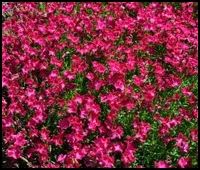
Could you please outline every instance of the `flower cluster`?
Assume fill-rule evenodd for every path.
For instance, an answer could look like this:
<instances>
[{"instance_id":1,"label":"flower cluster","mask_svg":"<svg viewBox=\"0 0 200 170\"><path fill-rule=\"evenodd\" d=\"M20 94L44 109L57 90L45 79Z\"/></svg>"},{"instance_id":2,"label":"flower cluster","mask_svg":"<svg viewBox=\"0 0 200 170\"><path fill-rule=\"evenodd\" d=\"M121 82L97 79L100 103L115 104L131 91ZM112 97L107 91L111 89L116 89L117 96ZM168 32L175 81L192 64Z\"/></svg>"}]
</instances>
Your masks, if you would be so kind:
<instances>
[{"instance_id":1,"label":"flower cluster","mask_svg":"<svg viewBox=\"0 0 200 170\"><path fill-rule=\"evenodd\" d=\"M2 63L2 123L4 166L10 166L42 168L117 167L153 167L158 168L179 167L183 168L197 166L198 118L197 92L198 58L198 33L197 4L193 2L183 3L154 2L150 3L134 2L92 2L88 3L80 2L13 2L3 4Z\"/></svg>"}]
</instances>

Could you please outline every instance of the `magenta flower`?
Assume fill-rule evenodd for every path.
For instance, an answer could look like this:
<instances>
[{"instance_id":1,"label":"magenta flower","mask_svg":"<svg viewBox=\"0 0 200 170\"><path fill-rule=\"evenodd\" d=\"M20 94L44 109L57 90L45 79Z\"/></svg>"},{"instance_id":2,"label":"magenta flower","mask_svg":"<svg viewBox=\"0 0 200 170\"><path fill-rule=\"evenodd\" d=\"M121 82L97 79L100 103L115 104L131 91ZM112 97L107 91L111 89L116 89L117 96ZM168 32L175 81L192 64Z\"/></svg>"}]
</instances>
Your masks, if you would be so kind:
<instances>
[{"instance_id":1,"label":"magenta flower","mask_svg":"<svg viewBox=\"0 0 200 170\"><path fill-rule=\"evenodd\" d=\"M181 157L178 161L178 166L182 168L187 168L191 166L191 164L190 160L191 162L190 158L186 157Z\"/></svg>"},{"instance_id":2,"label":"magenta flower","mask_svg":"<svg viewBox=\"0 0 200 170\"><path fill-rule=\"evenodd\" d=\"M155 162L155 166L154 164L155 168L170 168L170 165L165 161L159 160L161 161Z\"/></svg>"},{"instance_id":3,"label":"magenta flower","mask_svg":"<svg viewBox=\"0 0 200 170\"><path fill-rule=\"evenodd\" d=\"M196 167L198 136L198 128L197 124L198 118L198 83L197 79L198 71L198 3L194 2L93 2L86 3L79 2L2 2L2 135L3 167L56 168L107 168L124 167L141 168L145 167L170 168L179 155L176 167ZM167 160L159 160L160 156Z\"/></svg>"}]
</instances>

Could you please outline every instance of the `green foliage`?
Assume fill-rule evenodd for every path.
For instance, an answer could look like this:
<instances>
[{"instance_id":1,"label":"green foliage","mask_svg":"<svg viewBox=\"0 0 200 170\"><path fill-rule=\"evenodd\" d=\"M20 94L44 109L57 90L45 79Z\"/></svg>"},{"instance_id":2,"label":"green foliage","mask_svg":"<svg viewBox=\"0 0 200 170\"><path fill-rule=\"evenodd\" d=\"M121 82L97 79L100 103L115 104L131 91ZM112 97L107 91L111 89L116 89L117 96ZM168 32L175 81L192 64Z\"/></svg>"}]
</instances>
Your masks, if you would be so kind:
<instances>
[{"instance_id":1,"label":"green foliage","mask_svg":"<svg viewBox=\"0 0 200 170\"><path fill-rule=\"evenodd\" d=\"M42 11L44 12L46 8L46 6L45 2L41 2L40 1L39 6L38 8Z\"/></svg>"},{"instance_id":2,"label":"green foliage","mask_svg":"<svg viewBox=\"0 0 200 170\"><path fill-rule=\"evenodd\" d=\"M139 91L140 93L140 87L136 86L134 86L134 91L138 93Z\"/></svg>"},{"instance_id":3,"label":"green foliage","mask_svg":"<svg viewBox=\"0 0 200 170\"><path fill-rule=\"evenodd\" d=\"M64 92L63 97L64 99L69 100L73 98L76 93L75 89L71 90L68 90Z\"/></svg>"},{"instance_id":4,"label":"green foliage","mask_svg":"<svg viewBox=\"0 0 200 170\"><path fill-rule=\"evenodd\" d=\"M166 51L166 46L162 44L154 44L153 47L154 47L154 51L153 55L152 55L149 57L153 60L158 59L163 59L164 55L165 57Z\"/></svg>"},{"instance_id":5,"label":"green foliage","mask_svg":"<svg viewBox=\"0 0 200 170\"><path fill-rule=\"evenodd\" d=\"M134 71L128 71L125 78L128 83L131 83L133 80Z\"/></svg>"},{"instance_id":6,"label":"green foliage","mask_svg":"<svg viewBox=\"0 0 200 170\"><path fill-rule=\"evenodd\" d=\"M93 37L89 34L85 32L84 36L82 36L80 37L80 41L83 45L85 42L91 42L93 39Z\"/></svg>"},{"instance_id":7,"label":"green foliage","mask_svg":"<svg viewBox=\"0 0 200 170\"><path fill-rule=\"evenodd\" d=\"M125 34L123 34L116 40L115 45L118 45L116 46L124 44L125 38Z\"/></svg>"},{"instance_id":8,"label":"green foliage","mask_svg":"<svg viewBox=\"0 0 200 170\"><path fill-rule=\"evenodd\" d=\"M107 93L113 89L113 85L106 85L102 87L101 92L102 94Z\"/></svg>"},{"instance_id":9,"label":"green foliage","mask_svg":"<svg viewBox=\"0 0 200 170\"><path fill-rule=\"evenodd\" d=\"M135 32L131 34L133 44L137 44L139 42L139 38L136 32ZM135 13L135 15L136 15L136 14Z\"/></svg>"},{"instance_id":10,"label":"green foliage","mask_svg":"<svg viewBox=\"0 0 200 170\"><path fill-rule=\"evenodd\" d=\"M192 75L194 76L189 76L183 77L183 81L181 86L183 87L192 86L193 86L193 87L192 91L197 98L198 94L198 75Z\"/></svg>"},{"instance_id":11,"label":"green foliage","mask_svg":"<svg viewBox=\"0 0 200 170\"><path fill-rule=\"evenodd\" d=\"M108 5L108 2L102 2L102 6L105 7Z\"/></svg>"},{"instance_id":12,"label":"green foliage","mask_svg":"<svg viewBox=\"0 0 200 170\"><path fill-rule=\"evenodd\" d=\"M173 137L177 136L179 132L181 132L185 135L189 137L190 137L190 130L195 128L199 128L197 127L197 123L196 120L191 119L193 120L189 121L183 120L181 124L172 129L171 129L170 133Z\"/></svg>"},{"instance_id":13,"label":"green foliage","mask_svg":"<svg viewBox=\"0 0 200 170\"><path fill-rule=\"evenodd\" d=\"M58 133L57 132L57 128L58 122L60 118L58 114L59 108L58 104L57 106L56 104L54 107L49 110L48 116L46 121L45 122L44 126L48 128L52 134Z\"/></svg>"},{"instance_id":14,"label":"green foliage","mask_svg":"<svg viewBox=\"0 0 200 170\"><path fill-rule=\"evenodd\" d=\"M139 50L138 49L136 56L140 58L145 58L149 57L149 54L146 52Z\"/></svg>"},{"instance_id":15,"label":"green foliage","mask_svg":"<svg viewBox=\"0 0 200 170\"><path fill-rule=\"evenodd\" d=\"M68 41L66 33L65 33L61 36L60 41L61 42L67 42Z\"/></svg>"},{"instance_id":16,"label":"green foliage","mask_svg":"<svg viewBox=\"0 0 200 170\"><path fill-rule=\"evenodd\" d=\"M105 121L108 114L110 110L109 106L108 105L104 103L100 103L101 113L100 117L99 118L103 123Z\"/></svg>"},{"instance_id":17,"label":"green foliage","mask_svg":"<svg viewBox=\"0 0 200 170\"><path fill-rule=\"evenodd\" d=\"M135 75L139 75L140 74L140 70L139 69L137 65L133 71L129 71L126 73L126 77L125 78L128 82L132 82L133 80L133 76Z\"/></svg>"},{"instance_id":18,"label":"green foliage","mask_svg":"<svg viewBox=\"0 0 200 170\"><path fill-rule=\"evenodd\" d=\"M93 40L93 38L90 34L86 34L85 39L87 40L85 41L89 41L88 42Z\"/></svg>"},{"instance_id":19,"label":"green foliage","mask_svg":"<svg viewBox=\"0 0 200 170\"><path fill-rule=\"evenodd\" d=\"M136 153L136 155L137 159L136 164L143 165L144 167L153 168L154 166L154 162L157 160L165 160L166 158L166 148L164 144L158 137L157 131L152 131L150 132L149 132L147 141L144 143L143 144L139 144L138 149Z\"/></svg>"},{"instance_id":20,"label":"green foliage","mask_svg":"<svg viewBox=\"0 0 200 170\"><path fill-rule=\"evenodd\" d=\"M58 52L57 55L57 56L60 60L61 58L65 53L64 60L64 64L63 71L66 70L70 69L71 68L72 56L75 52L76 51L72 48L64 48L63 50ZM65 35L64 34L62 39L64 40L65 39Z\"/></svg>"},{"instance_id":21,"label":"green foliage","mask_svg":"<svg viewBox=\"0 0 200 170\"><path fill-rule=\"evenodd\" d=\"M193 16L195 19L198 18L198 2L195 2L193 6Z\"/></svg>"},{"instance_id":22,"label":"green foliage","mask_svg":"<svg viewBox=\"0 0 200 170\"><path fill-rule=\"evenodd\" d=\"M148 76L147 82L151 83L149 84L154 84L156 81L155 75L152 74Z\"/></svg>"},{"instance_id":23,"label":"green foliage","mask_svg":"<svg viewBox=\"0 0 200 170\"><path fill-rule=\"evenodd\" d=\"M195 84L196 87L198 84L198 76L196 75L192 76L187 76L183 77L182 81L182 85L183 87L188 86L194 84Z\"/></svg>"},{"instance_id":24,"label":"green foliage","mask_svg":"<svg viewBox=\"0 0 200 170\"><path fill-rule=\"evenodd\" d=\"M145 109L140 109L139 112L139 116L142 121L146 121L150 123L153 123L155 121L151 118L153 117L152 114L152 113L149 112Z\"/></svg>"},{"instance_id":25,"label":"green foliage","mask_svg":"<svg viewBox=\"0 0 200 170\"><path fill-rule=\"evenodd\" d=\"M127 10L129 16L133 18L135 18L137 15L137 13L133 10Z\"/></svg>"},{"instance_id":26,"label":"green foliage","mask_svg":"<svg viewBox=\"0 0 200 170\"><path fill-rule=\"evenodd\" d=\"M152 2L142 2L144 7L146 7Z\"/></svg>"},{"instance_id":27,"label":"green foliage","mask_svg":"<svg viewBox=\"0 0 200 170\"><path fill-rule=\"evenodd\" d=\"M75 82L76 84L76 92L80 94L84 94L87 93L88 90L87 85L88 79L82 74L84 73L78 73L76 76Z\"/></svg>"},{"instance_id":28,"label":"green foliage","mask_svg":"<svg viewBox=\"0 0 200 170\"><path fill-rule=\"evenodd\" d=\"M177 10L181 9L181 2L171 2L171 5L175 8L173 9Z\"/></svg>"},{"instance_id":29,"label":"green foliage","mask_svg":"<svg viewBox=\"0 0 200 170\"><path fill-rule=\"evenodd\" d=\"M93 132L91 132L87 137L87 138L84 142L84 143L89 144L91 144L95 139L98 135L100 133L97 131Z\"/></svg>"},{"instance_id":30,"label":"green foliage","mask_svg":"<svg viewBox=\"0 0 200 170\"><path fill-rule=\"evenodd\" d=\"M172 166L177 167L177 162L181 155L181 154L178 148L174 146L174 143L171 143L167 145L171 145L170 150L167 148L168 153L167 151L167 153L170 158L172 162L172 164L171 162Z\"/></svg>"},{"instance_id":31,"label":"green foliage","mask_svg":"<svg viewBox=\"0 0 200 170\"><path fill-rule=\"evenodd\" d=\"M29 109L29 108L25 103L24 108L26 109L26 113L25 116L20 115L22 114L16 113L13 115L13 119L17 122L18 122L23 126L25 126L33 115L34 115L34 110ZM20 126L16 126L16 130L18 127Z\"/></svg>"},{"instance_id":32,"label":"green foliage","mask_svg":"<svg viewBox=\"0 0 200 170\"><path fill-rule=\"evenodd\" d=\"M139 71L140 72L138 67L136 65L136 68L132 71L128 71L125 76L127 76L125 78L127 82L128 83L132 84L133 83L133 79L134 75L139 75Z\"/></svg>"},{"instance_id":33,"label":"green foliage","mask_svg":"<svg viewBox=\"0 0 200 170\"><path fill-rule=\"evenodd\" d=\"M124 130L124 136L132 135L133 131L133 124L134 110L127 112L129 111L125 111L123 110L119 112L118 115L116 122L120 124L120 126L121 124Z\"/></svg>"},{"instance_id":34,"label":"green foliage","mask_svg":"<svg viewBox=\"0 0 200 170\"><path fill-rule=\"evenodd\" d=\"M104 18L108 16L109 15L111 15L111 12L109 11L103 11L101 14L102 17Z\"/></svg>"},{"instance_id":35,"label":"green foliage","mask_svg":"<svg viewBox=\"0 0 200 170\"><path fill-rule=\"evenodd\" d=\"M92 15L93 14L93 10L88 8L89 9L86 9L87 14Z\"/></svg>"},{"instance_id":36,"label":"green foliage","mask_svg":"<svg viewBox=\"0 0 200 170\"><path fill-rule=\"evenodd\" d=\"M197 162L198 158L198 143L196 142L191 142L190 145L189 157L193 158L192 159L192 164L194 168L197 168L198 166L198 160Z\"/></svg>"},{"instance_id":37,"label":"green foliage","mask_svg":"<svg viewBox=\"0 0 200 170\"><path fill-rule=\"evenodd\" d=\"M76 4L74 8L74 14L76 14L80 12L80 2L76 2Z\"/></svg>"},{"instance_id":38,"label":"green foliage","mask_svg":"<svg viewBox=\"0 0 200 170\"><path fill-rule=\"evenodd\" d=\"M162 61L162 65L164 68L167 74L175 74L176 76L177 72L176 70L171 64L167 63L164 63L166 62Z\"/></svg>"}]
</instances>

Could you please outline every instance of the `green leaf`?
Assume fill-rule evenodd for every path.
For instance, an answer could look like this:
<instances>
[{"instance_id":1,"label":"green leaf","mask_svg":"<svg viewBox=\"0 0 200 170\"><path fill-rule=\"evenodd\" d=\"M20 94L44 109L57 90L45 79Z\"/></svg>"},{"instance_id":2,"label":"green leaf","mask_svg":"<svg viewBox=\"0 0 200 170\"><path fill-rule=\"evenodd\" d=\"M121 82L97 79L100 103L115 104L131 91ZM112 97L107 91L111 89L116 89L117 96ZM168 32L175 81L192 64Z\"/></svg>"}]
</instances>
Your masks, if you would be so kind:
<instances>
[{"instance_id":1,"label":"green leaf","mask_svg":"<svg viewBox=\"0 0 200 170\"><path fill-rule=\"evenodd\" d=\"M179 2L171 2L171 4L176 10L181 9L181 3Z\"/></svg>"},{"instance_id":2,"label":"green leaf","mask_svg":"<svg viewBox=\"0 0 200 170\"><path fill-rule=\"evenodd\" d=\"M49 114L45 123L44 122L44 126L48 128L50 130L51 134L53 134L57 133L57 128L58 122L60 118L58 114L59 107L57 106L59 105L54 105L56 106L53 106L49 112Z\"/></svg>"},{"instance_id":3,"label":"green leaf","mask_svg":"<svg viewBox=\"0 0 200 170\"><path fill-rule=\"evenodd\" d=\"M124 33L115 41L115 45L118 45L116 46L123 44L125 40L126 36L126 32Z\"/></svg>"},{"instance_id":4,"label":"green leaf","mask_svg":"<svg viewBox=\"0 0 200 170\"><path fill-rule=\"evenodd\" d=\"M86 9L87 14L92 15L93 14L93 10L91 9Z\"/></svg>"},{"instance_id":5,"label":"green leaf","mask_svg":"<svg viewBox=\"0 0 200 170\"><path fill-rule=\"evenodd\" d=\"M123 127L124 131L124 136L132 135L133 131L133 127L132 126L134 114L134 110L127 112L129 111L125 111L123 110L119 112L117 117L116 122L118 123Z\"/></svg>"},{"instance_id":6,"label":"green leaf","mask_svg":"<svg viewBox=\"0 0 200 170\"><path fill-rule=\"evenodd\" d=\"M44 11L45 11L46 7L45 2L40 2L39 5L39 10Z\"/></svg>"},{"instance_id":7,"label":"green leaf","mask_svg":"<svg viewBox=\"0 0 200 170\"><path fill-rule=\"evenodd\" d=\"M99 103L100 105L101 110L101 114L99 118L103 123L105 121L108 114L110 110L109 106L107 104L103 103Z\"/></svg>"},{"instance_id":8,"label":"green leaf","mask_svg":"<svg viewBox=\"0 0 200 170\"><path fill-rule=\"evenodd\" d=\"M76 14L80 12L80 2L77 2L74 8L74 13Z\"/></svg>"},{"instance_id":9,"label":"green leaf","mask_svg":"<svg viewBox=\"0 0 200 170\"><path fill-rule=\"evenodd\" d=\"M146 7L152 2L142 2L144 7Z\"/></svg>"},{"instance_id":10,"label":"green leaf","mask_svg":"<svg viewBox=\"0 0 200 170\"><path fill-rule=\"evenodd\" d=\"M79 74L76 75L76 77L75 82L77 86L76 87L76 91L81 94L83 94L87 93L88 90L87 85L88 80L84 75L79 73Z\"/></svg>"}]
</instances>

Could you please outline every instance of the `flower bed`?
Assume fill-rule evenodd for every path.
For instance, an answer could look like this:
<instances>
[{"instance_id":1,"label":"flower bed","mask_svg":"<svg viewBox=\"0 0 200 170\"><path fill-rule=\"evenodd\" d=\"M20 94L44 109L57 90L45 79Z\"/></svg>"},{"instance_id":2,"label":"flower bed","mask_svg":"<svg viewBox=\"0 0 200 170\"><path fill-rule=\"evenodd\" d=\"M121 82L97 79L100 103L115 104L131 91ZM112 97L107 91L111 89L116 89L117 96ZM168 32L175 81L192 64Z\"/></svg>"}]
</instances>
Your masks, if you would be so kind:
<instances>
[{"instance_id":1,"label":"flower bed","mask_svg":"<svg viewBox=\"0 0 200 170\"><path fill-rule=\"evenodd\" d=\"M88 3L62 2L57 3L33 2L23 2L19 3L3 3L2 64L2 122L3 144L3 167L75 168L84 167L154 167L158 168L177 167L197 167L198 121L198 37L197 3L190 2L186 3L175 2L171 3L121 2L93 2Z\"/></svg>"}]
</instances>

